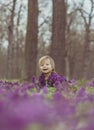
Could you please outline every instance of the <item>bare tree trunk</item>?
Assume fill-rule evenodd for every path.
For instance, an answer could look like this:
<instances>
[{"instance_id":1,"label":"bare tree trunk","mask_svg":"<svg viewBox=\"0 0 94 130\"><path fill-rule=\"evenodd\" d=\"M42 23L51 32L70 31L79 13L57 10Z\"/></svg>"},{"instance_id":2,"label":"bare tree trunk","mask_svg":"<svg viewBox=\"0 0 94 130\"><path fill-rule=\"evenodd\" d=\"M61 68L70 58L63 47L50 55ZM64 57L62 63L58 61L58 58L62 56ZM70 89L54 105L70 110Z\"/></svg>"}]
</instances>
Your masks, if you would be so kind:
<instances>
[{"instance_id":1,"label":"bare tree trunk","mask_svg":"<svg viewBox=\"0 0 94 130\"><path fill-rule=\"evenodd\" d=\"M88 24L86 26L85 38L84 51L83 57L84 61L83 69L84 71L83 70L83 75L85 79L88 79L89 63L90 63L90 50L89 43L90 39L89 41L90 37L89 35L90 33L90 29L88 28L90 28Z\"/></svg>"},{"instance_id":2,"label":"bare tree trunk","mask_svg":"<svg viewBox=\"0 0 94 130\"><path fill-rule=\"evenodd\" d=\"M20 24L20 13L21 13L21 9L22 9L22 4L21 4L18 12L17 25L16 25L17 27L16 27L16 43L15 43L15 65L14 66L15 66L14 71L15 71L15 78L21 78L21 69L20 69L20 66L21 66L20 63L21 62L21 64L23 64L23 58L20 58L22 56L22 54L21 55L22 51L21 51L21 48L20 46L22 43L21 44L20 37L19 37L19 30L18 29L19 29L19 24ZM22 60L20 61L20 60ZM22 61L22 62L21 61Z\"/></svg>"},{"instance_id":3,"label":"bare tree trunk","mask_svg":"<svg viewBox=\"0 0 94 130\"><path fill-rule=\"evenodd\" d=\"M38 38L38 1L36 0L28 0L28 15L27 30L26 37L25 52L25 77L27 81L28 79L28 81L32 79L30 78L34 75L36 75L36 70L37 62L36 64L37 60L37 54Z\"/></svg>"},{"instance_id":4,"label":"bare tree trunk","mask_svg":"<svg viewBox=\"0 0 94 130\"><path fill-rule=\"evenodd\" d=\"M65 75L65 37L66 21L66 8L65 1L63 0L53 0L53 14L52 29L52 38L51 51L51 55L55 61L56 65L56 70L57 72Z\"/></svg>"},{"instance_id":5,"label":"bare tree trunk","mask_svg":"<svg viewBox=\"0 0 94 130\"><path fill-rule=\"evenodd\" d=\"M8 28L8 43L9 41L8 47L8 51L7 64L7 78L13 78L13 62L14 56L13 58L14 54L14 36L13 32L14 28L14 17L16 2L16 0L13 0L13 6L11 11L10 22Z\"/></svg>"}]
</instances>

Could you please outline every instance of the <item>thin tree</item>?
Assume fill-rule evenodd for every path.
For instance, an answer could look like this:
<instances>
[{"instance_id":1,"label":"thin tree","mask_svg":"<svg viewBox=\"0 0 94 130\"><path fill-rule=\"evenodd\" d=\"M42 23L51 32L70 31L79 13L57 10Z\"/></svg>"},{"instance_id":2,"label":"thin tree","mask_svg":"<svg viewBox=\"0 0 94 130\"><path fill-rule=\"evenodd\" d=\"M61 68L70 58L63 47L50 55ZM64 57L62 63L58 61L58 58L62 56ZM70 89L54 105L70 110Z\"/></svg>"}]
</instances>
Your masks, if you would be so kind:
<instances>
[{"instance_id":1,"label":"thin tree","mask_svg":"<svg viewBox=\"0 0 94 130\"><path fill-rule=\"evenodd\" d=\"M28 79L28 81L32 79L30 78L34 75L36 75L36 64L37 54L38 38L38 1L36 0L28 0L28 13L27 28L26 38L25 49L25 77L27 81Z\"/></svg>"},{"instance_id":2,"label":"thin tree","mask_svg":"<svg viewBox=\"0 0 94 130\"><path fill-rule=\"evenodd\" d=\"M56 68L57 72L65 75L65 38L66 22L66 5L65 0L53 0L53 11L52 26L52 38L51 51L51 55L54 59L56 63Z\"/></svg>"},{"instance_id":3,"label":"thin tree","mask_svg":"<svg viewBox=\"0 0 94 130\"><path fill-rule=\"evenodd\" d=\"M14 66L15 78L20 78L21 76L21 66L20 68L21 64L22 62L23 64L22 50L21 48L22 40L20 40L21 38L19 30L21 17L22 5L23 7L22 3L21 3L19 8L17 17L16 26L16 38L15 42L16 40L15 47L15 60L14 64L15 62Z\"/></svg>"},{"instance_id":4,"label":"thin tree","mask_svg":"<svg viewBox=\"0 0 94 130\"><path fill-rule=\"evenodd\" d=\"M13 66L14 52L14 18L15 14L16 0L11 1L13 2L13 5L11 11L10 19L8 27L8 50L7 63L7 78L13 78L14 73L12 72L14 71Z\"/></svg>"}]
</instances>

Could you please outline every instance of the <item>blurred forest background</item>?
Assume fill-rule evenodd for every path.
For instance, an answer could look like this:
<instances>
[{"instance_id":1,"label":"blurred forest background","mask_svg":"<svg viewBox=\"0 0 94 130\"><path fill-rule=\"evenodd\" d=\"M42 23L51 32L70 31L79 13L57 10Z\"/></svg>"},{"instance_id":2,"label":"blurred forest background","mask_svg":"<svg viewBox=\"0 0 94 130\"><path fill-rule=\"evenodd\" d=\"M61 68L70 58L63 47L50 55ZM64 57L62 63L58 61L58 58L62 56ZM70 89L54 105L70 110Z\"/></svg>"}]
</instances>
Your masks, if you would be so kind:
<instances>
[{"instance_id":1,"label":"blurred forest background","mask_svg":"<svg viewBox=\"0 0 94 130\"><path fill-rule=\"evenodd\" d=\"M90 79L94 77L94 0L0 0L0 79L20 79L24 78L29 81L33 75L38 76L39 72L37 68L37 62L40 57L44 55L50 55L55 60L56 66L56 71L61 74L65 75L68 79L73 78L78 80L81 79Z\"/></svg>"}]
</instances>

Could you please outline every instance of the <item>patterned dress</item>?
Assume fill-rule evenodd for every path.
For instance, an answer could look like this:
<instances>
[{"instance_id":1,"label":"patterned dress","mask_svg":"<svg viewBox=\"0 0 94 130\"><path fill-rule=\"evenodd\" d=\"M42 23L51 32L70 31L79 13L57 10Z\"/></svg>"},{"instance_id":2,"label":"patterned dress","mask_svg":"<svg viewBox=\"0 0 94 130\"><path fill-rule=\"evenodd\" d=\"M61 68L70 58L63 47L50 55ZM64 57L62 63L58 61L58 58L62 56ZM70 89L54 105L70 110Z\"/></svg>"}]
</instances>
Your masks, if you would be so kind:
<instances>
[{"instance_id":1,"label":"patterned dress","mask_svg":"<svg viewBox=\"0 0 94 130\"><path fill-rule=\"evenodd\" d=\"M45 86L52 87L54 87L58 82L58 84L62 84L63 81L67 82L65 81L67 81L65 77L56 73L57 72L52 72L50 76L49 76L47 80L45 80L45 77L43 73L40 75L39 79L39 83L41 88Z\"/></svg>"}]
</instances>

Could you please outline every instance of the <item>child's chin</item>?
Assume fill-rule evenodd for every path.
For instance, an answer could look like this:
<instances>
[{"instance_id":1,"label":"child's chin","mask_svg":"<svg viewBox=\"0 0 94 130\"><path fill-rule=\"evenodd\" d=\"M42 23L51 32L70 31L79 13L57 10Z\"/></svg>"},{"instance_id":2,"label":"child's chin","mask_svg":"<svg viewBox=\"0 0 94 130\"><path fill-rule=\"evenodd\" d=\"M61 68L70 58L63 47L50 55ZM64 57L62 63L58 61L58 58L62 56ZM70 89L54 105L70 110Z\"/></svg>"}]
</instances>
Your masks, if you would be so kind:
<instances>
[{"instance_id":1,"label":"child's chin","mask_svg":"<svg viewBox=\"0 0 94 130\"><path fill-rule=\"evenodd\" d=\"M50 73L47 71L43 71L44 74Z\"/></svg>"},{"instance_id":2,"label":"child's chin","mask_svg":"<svg viewBox=\"0 0 94 130\"><path fill-rule=\"evenodd\" d=\"M42 72L45 74L50 73L48 72Z\"/></svg>"}]
</instances>

